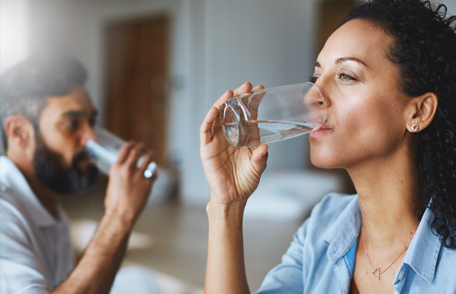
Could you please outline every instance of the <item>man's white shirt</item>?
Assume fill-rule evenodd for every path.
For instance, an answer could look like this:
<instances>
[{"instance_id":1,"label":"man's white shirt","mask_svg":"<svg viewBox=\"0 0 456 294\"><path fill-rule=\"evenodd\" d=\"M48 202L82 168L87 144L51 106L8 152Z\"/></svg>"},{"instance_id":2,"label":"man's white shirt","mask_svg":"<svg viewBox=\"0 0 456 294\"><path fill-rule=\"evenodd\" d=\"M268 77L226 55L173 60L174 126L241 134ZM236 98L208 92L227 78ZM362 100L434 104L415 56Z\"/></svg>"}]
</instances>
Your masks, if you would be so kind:
<instances>
[{"instance_id":1,"label":"man's white shirt","mask_svg":"<svg viewBox=\"0 0 456 294\"><path fill-rule=\"evenodd\" d=\"M74 250L71 242L68 221L61 206L58 210L58 219L54 218L41 204L31 189L23 175L10 159L4 156L0 156L0 293L42 294L50 292L66 279L73 269Z\"/></svg>"}]
</instances>

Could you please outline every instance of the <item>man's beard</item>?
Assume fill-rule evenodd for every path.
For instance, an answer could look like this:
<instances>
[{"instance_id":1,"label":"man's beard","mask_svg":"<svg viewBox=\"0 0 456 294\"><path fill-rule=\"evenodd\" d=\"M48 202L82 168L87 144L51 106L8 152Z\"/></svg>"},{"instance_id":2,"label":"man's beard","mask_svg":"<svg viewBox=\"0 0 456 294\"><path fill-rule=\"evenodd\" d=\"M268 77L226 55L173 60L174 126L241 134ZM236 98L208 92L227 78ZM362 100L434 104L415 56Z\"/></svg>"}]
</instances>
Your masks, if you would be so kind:
<instances>
[{"instance_id":1,"label":"man's beard","mask_svg":"<svg viewBox=\"0 0 456 294\"><path fill-rule=\"evenodd\" d=\"M62 155L51 150L47 147L38 131L36 137L36 147L33 160L33 164L37 178L50 189L60 195L80 193L86 191L95 186L98 180L99 176L98 168L94 164L88 165L84 171L78 168L78 162L91 156L86 151L82 151L78 153L73 157L71 166L68 167L65 163Z\"/></svg>"}]
</instances>

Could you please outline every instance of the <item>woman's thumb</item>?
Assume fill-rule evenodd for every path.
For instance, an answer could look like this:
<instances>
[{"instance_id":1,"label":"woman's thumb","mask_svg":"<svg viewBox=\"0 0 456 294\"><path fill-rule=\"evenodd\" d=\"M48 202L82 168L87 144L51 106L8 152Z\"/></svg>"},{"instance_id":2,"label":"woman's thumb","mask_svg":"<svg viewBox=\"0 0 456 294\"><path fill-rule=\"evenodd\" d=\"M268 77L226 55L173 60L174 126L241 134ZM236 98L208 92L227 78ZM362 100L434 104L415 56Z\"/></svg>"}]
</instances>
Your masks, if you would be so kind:
<instances>
[{"instance_id":1,"label":"woman's thumb","mask_svg":"<svg viewBox=\"0 0 456 294\"><path fill-rule=\"evenodd\" d=\"M253 152L251 160L252 164L257 171L261 173L266 169L268 156L268 145L264 144L263 144L259 146L253 151Z\"/></svg>"}]
</instances>

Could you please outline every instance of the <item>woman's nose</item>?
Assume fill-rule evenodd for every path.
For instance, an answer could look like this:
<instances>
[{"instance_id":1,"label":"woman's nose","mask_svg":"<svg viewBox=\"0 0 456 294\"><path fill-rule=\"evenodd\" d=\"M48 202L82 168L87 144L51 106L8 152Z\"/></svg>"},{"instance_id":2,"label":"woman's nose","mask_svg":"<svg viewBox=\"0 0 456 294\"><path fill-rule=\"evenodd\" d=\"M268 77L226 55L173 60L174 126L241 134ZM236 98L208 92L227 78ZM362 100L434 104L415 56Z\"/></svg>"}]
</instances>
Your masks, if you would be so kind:
<instances>
[{"instance_id":1,"label":"woman's nose","mask_svg":"<svg viewBox=\"0 0 456 294\"><path fill-rule=\"evenodd\" d=\"M329 90L330 86L326 80L321 77L316 81L316 83L315 84L320 91L321 94L323 98L323 102L325 106L325 108L328 108L332 104L330 92Z\"/></svg>"}]
</instances>

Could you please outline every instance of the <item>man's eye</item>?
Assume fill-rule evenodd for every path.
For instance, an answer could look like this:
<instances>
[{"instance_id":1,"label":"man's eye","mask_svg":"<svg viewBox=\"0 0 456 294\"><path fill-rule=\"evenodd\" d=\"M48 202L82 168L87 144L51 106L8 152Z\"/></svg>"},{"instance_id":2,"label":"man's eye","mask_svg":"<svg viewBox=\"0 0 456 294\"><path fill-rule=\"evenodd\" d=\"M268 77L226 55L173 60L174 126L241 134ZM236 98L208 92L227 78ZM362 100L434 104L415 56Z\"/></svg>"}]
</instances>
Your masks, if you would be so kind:
<instances>
[{"instance_id":1,"label":"man's eye","mask_svg":"<svg viewBox=\"0 0 456 294\"><path fill-rule=\"evenodd\" d=\"M98 121L96 118L91 118L89 121L89 123L91 127L95 127L97 125Z\"/></svg>"},{"instance_id":2,"label":"man's eye","mask_svg":"<svg viewBox=\"0 0 456 294\"><path fill-rule=\"evenodd\" d=\"M342 74L339 74L339 78L343 80L349 81L351 80L356 81L357 79L351 76L344 73L340 73Z\"/></svg>"},{"instance_id":3,"label":"man's eye","mask_svg":"<svg viewBox=\"0 0 456 294\"><path fill-rule=\"evenodd\" d=\"M67 121L64 125L65 127L70 129L73 130L77 128L78 126L78 121L74 120L69 120L71 121Z\"/></svg>"}]
</instances>

